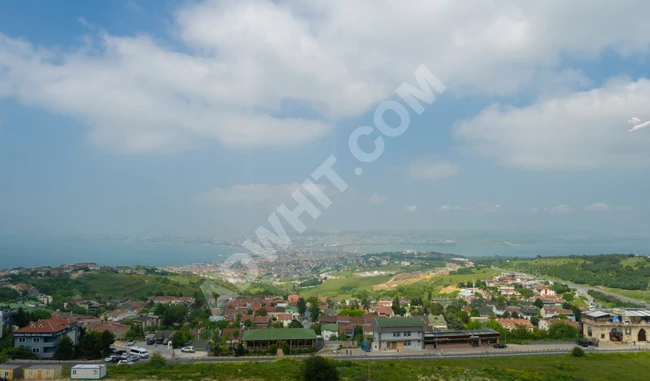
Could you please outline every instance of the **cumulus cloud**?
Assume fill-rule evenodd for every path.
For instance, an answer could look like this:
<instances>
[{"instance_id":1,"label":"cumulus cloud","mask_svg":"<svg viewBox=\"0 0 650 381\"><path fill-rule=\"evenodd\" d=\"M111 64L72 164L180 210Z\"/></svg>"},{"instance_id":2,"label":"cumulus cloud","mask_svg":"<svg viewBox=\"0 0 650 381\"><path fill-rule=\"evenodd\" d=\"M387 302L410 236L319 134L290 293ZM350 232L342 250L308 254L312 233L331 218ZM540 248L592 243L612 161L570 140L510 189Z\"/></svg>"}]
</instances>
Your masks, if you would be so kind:
<instances>
[{"instance_id":1,"label":"cumulus cloud","mask_svg":"<svg viewBox=\"0 0 650 381\"><path fill-rule=\"evenodd\" d=\"M491 204L484 202L479 202L471 206L454 206L446 204L439 207L438 206L438 210L443 212L454 211L462 211L474 213L496 213L502 210L502 204Z\"/></svg>"},{"instance_id":2,"label":"cumulus cloud","mask_svg":"<svg viewBox=\"0 0 650 381\"><path fill-rule=\"evenodd\" d=\"M417 210L417 206L415 205L409 205L411 206L406 206L405 209L411 212L415 212Z\"/></svg>"},{"instance_id":3,"label":"cumulus cloud","mask_svg":"<svg viewBox=\"0 0 650 381\"><path fill-rule=\"evenodd\" d=\"M493 159L506 166L540 170L577 170L610 167L637 168L650 166L650 155L647 148L650 144L650 134L641 131L637 134L628 134L629 126L627 122L631 115L636 115L650 104L650 80L644 79L633 81L618 79L610 82L601 88L543 100L527 107L517 108L499 105L488 107L475 117L458 123L455 130L456 136L479 154Z\"/></svg>"},{"instance_id":4,"label":"cumulus cloud","mask_svg":"<svg viewBox=\"0 0 650 381\"><path fill-rule=\"evenodd\" d=\"M381 204L385 203L388 199L378 194L374 194L370 196L369 202L372 204Z\"/></svg>"},{"instance_id":5,"label":"cumulus cloud","mask_svg":"<svg viewBox=\"0 0 650 381\"><path fill-rule=\"evenodd\" d=\"M563 204L559 204L555 206L554 206L549 209L547 209L548 211L554 214L565 214L573 212L573 207Z\"/></svg>"},{"instance_id":6,"label":"cumulus cloud","mask_svg":"<svg viewBox=\"0 0 650 381\"><path fill-rule=\"evenodd\" d=\"M435 158L421 158L409 164L407 168L407 173L412 177L422 179L438 179L452 176L457 173L458 169L456 165L448 161L443 160L439 160Z\"/></svg>"},{"instance_id":7,"label":"cumulus cloud","mask_svg":"<svg viewBox=\"0 0 650 381\"><path fill-rule=\"evenodd\" d=\"M594 212L598 212L607 211L611 209L606 203L601 202L597 202L585 206L585 211Z\"/></svg>"},{"instance_id":8,"label":"cumulus cloud","mask_svg":"<svg viewBox=\"0 0 650 381\"><path fill-rule=\"evenodd\" d=\"M236 185L229 188L225 188L217 187L196 196L196 201L203 204L212 205L244 205L265 202L278 202L282 200L290 198L293 192L297 190L301 190L309 198L309 191L301 184L296 183L272 185L260 183L256 184L252 183L244 185ZM313 186L326 193L326 187L315 183Z\"/></svg>"},{"instance_id":9,"label":"cumulus cloud","mask_svg":"<svg viewBox=\"0 0 650 381\"><path fill-rule=\"evenodd\" d=\"M170 18L169 28L176 38L173 44L150 37L166 33L141 31L136 35L116 35L104 31L85 39L82 46L61 49L0 34L0 97L10 97L23 103L67 115L91 127L91 139L105 147L127 153L166 152L188 148L209 138L226 147L289 146L304 144L327 135L338 119L362 114L373 105L392 96L397 85L411 79L414 68L425 62L449 89L496 95L514 94L555 76L561 57L593 58L611 48L623 55L646 50L650 39L643 22L628 22L631 8L637 14L650 14L650 2L633 0L595 7L587 0L542 2L414 0L407 6L396 0L380 2L339 0L304 2L259 0L255 1L206 1L181 3ZM547 143L527 154L509 155L515 143L510 138L503 145L508 148L500 159L512 164L520 155L524 166L549 166ZM280 118L285 101L297 101L315 111L315 118ZM493 141L512 135L519 140L529 132L512 132L507 122ZM502 111L492 111L483 122L503 120ZM479 133L478 143L491 139ZM524 144L520 151L525 153L532 147ZM572 122L585 123L584 118L573 118ZM554 121L558 130L559 110ZM604 154L599 163L610 159ZM494 155L494 147L485 150ZM520 121L529 114L514 118Z\"/></svg>"}]
</instances>

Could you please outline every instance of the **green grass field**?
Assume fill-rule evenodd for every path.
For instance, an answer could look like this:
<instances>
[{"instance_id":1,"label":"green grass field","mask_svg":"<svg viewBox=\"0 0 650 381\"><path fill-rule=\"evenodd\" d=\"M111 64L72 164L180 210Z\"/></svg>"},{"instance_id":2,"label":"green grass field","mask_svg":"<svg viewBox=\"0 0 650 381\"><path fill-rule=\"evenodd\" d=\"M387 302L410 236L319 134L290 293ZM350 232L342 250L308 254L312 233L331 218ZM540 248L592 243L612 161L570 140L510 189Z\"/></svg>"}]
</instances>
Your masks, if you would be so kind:
<instances>
[{"instance_id":1,"label":"green grass field","mask_svg":"<svg viewBox=\"0 0 650 381\"><path fill-rule=\"evenodd\" d=\"M355 291L369 290L374 286L388 281L392 277L387 275L386 276L366 277L350 277L325 281L320 285L310 288L304 288L299 291L300 295L306 298L314 296L331 296L346 297L350 296L350 292L341 290L342 287L353 287Z\"/></svg>"},{"instance_id":2,"label":"green grass field","mask_svg":"<svg viewBox=\"0 0 650 381\"><path fill-rule=\"evenodd\" d=\"M335 361L342 381L360 380L367 376L370 367L370 379L374 381L416 380L517 381L575 381L579 380L606 381L619 379L629 381L647 380L650 373L650 353L629 353L625 354L594 354L579 358L568 356L546 356L470 359L431 360ZM301 360L292 359L279 359L268 363L251 362L229 363L173 364L161 369L152 369L146 364L126 366L111 366L108 371L109 379L131 381L147 379L166 380L219 380L300 381Z\"/></svg>"},{"instance_id":3,"label":"green grass field","mask_svg":"<svg viewBox=\"0 0 650 381\"><path fill-rule=\"evenodd\" d=\"M617 288L601 287L597 287L609 292L619 295L646 302L646 303L650 303L650 291L644 290L626 290Z\"/></svg>"}]
</instances>

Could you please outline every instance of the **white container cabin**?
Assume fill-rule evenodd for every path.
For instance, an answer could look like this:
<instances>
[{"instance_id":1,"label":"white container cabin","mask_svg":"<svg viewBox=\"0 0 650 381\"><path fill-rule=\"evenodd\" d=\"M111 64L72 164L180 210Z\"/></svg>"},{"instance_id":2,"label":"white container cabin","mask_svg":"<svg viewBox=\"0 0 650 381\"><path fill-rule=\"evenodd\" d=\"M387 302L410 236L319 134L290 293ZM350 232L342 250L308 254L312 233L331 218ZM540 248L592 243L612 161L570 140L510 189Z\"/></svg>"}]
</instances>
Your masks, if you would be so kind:
<instances>
[{"instance_id":1,"label":"white container cabin","mask_svg":"<svg viewBox=\"0 0 650 381\"><path fill-rule=\"evenodd\" d=\"M88 364L86 365L77 365L71 368L71 380L97 380L105 378L107 375L107 366L104 364Z\"/></svg>"}]
</instances>

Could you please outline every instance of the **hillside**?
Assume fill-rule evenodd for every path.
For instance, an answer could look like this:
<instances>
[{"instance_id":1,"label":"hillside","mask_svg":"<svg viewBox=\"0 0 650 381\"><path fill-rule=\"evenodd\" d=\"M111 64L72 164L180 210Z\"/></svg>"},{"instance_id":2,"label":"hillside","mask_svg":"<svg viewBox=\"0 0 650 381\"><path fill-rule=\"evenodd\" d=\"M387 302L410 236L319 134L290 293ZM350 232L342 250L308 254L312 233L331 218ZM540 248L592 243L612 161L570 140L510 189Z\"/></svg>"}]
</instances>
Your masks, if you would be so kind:
<instances>
[{"instance_id":1,"label":"hillside","mask_svg":"<svg viewBox=\"0 0 650 381\"><path fill-rule=\"evenodd\" d=\"M565 257L549 257L530 259L521 259L490 261L489 263L497 267L561 279L575 283L593 286L603 286L608 288L628 290L648 290L650 278L650 260L646 257L638 257L633 255L615 254L607 254L605 255L573 256Z\"/></svg>"}]
</instances>

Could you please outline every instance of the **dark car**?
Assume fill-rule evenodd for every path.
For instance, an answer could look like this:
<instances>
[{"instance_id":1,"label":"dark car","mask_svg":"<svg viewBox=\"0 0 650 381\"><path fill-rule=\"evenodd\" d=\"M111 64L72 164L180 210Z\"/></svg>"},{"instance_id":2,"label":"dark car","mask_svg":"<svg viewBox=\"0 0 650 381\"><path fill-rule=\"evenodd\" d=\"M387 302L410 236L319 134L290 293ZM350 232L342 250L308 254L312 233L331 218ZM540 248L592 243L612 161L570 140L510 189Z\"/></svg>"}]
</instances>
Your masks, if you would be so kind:
<instances>
[{"instance_id":1,"label":"dark car","mask_svg":"<svg viewBox=\"0 0 650 381\"><path fill-rule=\"evenodd\" d=\"M156 341L157 344L163 344L164 338L158 338Z\"/></svg>"},{"instance_id":2,"label":"dark car","mask_svg":"<svg viewBox=\"0 0 650 381\"><path fill-rule=\"evenodd\" d=\"M152 339L147 339L147 345L154 345L155 341Z\"/></svg>"},{"instance_id":3,"label":"dark car","mask_svg":"<svg viewBox=\"0 0 650 381\"><path fill-rule=\"evenodd\" d=\"M507 345L502 343L497 343L499 344L495 344L494 347L495 348L507 348Z\"/></svg>"}]
</instances>

